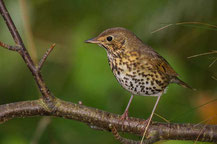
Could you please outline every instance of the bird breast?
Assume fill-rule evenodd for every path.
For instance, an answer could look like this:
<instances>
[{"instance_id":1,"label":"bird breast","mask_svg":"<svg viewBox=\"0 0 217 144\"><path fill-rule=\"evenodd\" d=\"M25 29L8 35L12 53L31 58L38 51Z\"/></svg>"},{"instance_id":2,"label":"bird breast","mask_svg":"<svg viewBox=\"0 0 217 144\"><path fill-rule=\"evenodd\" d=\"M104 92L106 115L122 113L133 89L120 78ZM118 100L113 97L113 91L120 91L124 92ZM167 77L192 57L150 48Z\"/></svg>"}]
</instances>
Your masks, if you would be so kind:
<instances>
[{"instance_id":1,"label":"bird breast","mask_svg":"<svg viewBox=\"0 0 217 144\"><path fill-rule=\"evenodd\" d=\"M116 57L108 53L108 61L114 75L123 88L124 88L133 94L145 96L149 96L149 95L153 96L157 96L165 87L161 81L156 78L156 77L160 78L160 74L156 73L154 74L150 73L150 69L149 71L150 66L144 60L141 64L140 61L136 55L132 56L127 55L123 56L124 55L118 55L121 57Z\"/></svg>"}]
</instances>

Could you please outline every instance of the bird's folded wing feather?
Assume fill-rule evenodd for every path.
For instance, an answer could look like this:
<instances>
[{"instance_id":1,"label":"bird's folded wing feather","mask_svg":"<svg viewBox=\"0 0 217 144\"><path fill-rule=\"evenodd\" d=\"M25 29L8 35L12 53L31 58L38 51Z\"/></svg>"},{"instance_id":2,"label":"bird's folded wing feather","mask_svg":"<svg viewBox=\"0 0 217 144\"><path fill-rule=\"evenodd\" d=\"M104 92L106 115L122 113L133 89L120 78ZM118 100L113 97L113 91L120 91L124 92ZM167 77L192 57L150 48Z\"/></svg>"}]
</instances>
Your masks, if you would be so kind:
<instances>
[{"instance_id":1,"label":"bird's folded wing feather","mask_svg":"<svg viewBox=\"0 0 217 144\"><path fill-rule=\"evenodd\" d=\"M149 58L148 59L148 60L151 64L153 69L155 69L161 72L170 76L177 76L175 77L179 76L175 71L165 59L156 52L152 50L148 51L146 49L146 53L147 53Z\"/></svg>"}]
</instances>

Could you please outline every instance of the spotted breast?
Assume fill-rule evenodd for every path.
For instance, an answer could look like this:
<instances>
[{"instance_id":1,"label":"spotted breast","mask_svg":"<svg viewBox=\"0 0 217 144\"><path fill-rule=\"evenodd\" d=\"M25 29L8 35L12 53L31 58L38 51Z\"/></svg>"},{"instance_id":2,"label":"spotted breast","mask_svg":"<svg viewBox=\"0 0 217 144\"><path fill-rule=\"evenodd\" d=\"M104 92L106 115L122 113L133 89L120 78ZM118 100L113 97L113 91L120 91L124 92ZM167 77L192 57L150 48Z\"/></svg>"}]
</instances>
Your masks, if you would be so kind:
<instances>
[{"instance_id":1,"label":"spotted breast","mask_svg":"<svg viewBox=\"0 0 217 144\"><path fill-rule=\"evenodd\" d=\"M155 70L153 70L152 65L148 64L148 62L144 57L140 55L140 53L134 50L135 51L128 51L124 50L126 51L122 51L115 54L107 53L108 57L109 64L111 68L113 73L118 81L121 85L124 88L129 91L133 94L145 96L150 96L148 95L154 96L158 96L159 92L160 92L166 88L169 83L169 78L168 80L167 76L162 73L160 73Z\"/></svg>"}]
</instances>

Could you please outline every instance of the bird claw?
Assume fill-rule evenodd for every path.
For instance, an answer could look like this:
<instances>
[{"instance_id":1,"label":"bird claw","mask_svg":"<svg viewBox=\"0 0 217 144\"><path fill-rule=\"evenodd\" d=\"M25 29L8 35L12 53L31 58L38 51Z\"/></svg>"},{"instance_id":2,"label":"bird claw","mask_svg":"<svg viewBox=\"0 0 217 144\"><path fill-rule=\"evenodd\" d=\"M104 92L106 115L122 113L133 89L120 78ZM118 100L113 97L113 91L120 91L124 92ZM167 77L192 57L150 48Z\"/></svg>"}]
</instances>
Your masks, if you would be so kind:
<instances>
[{"instance_id":1,"label":"bird claw","mask_svg":"<svg viewBox=\"0 0 217 144\"><path fill-rule=\"evenodd\" d=\"M144 127L146 127L150 119L150 117L145 120L139 123L142 125L144 125ZM151 120L150 125L152 122Z\"/></svg>"},{"instance_id":2,"label":"bird claw","mask_svg":"<svg viewBox=\"0 0 217 144\"><path fill-rule=\"evenodd\" d=\"M123 131L124 125L125 120L128 120L129 116L128 118L128 111L125 111L120 117L119 119L122 124L121 128Z\"/></svg>"},{"instance_id":3,"label":"bird claw","mask_svg":"<svg viewBox=\"0 0 217 144\"><path fill-rule=\"evenodd\" d=\"M128 111L126 111L121 115L120 119L121 121L128 120L129 116L128 115Z\"/></svg>"}]
</instances>

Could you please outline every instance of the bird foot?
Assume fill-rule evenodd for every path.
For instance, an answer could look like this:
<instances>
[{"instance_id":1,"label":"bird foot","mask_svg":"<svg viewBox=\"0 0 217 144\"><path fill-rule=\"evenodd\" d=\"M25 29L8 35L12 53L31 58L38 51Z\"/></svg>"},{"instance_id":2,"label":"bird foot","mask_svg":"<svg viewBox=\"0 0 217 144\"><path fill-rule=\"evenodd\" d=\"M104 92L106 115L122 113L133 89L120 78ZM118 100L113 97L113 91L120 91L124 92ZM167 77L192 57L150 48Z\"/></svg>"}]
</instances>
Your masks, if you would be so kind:
<instances>
[{"instance_id":1,"label":"bird foot","mask_svg":"<svg viewBox=\"0 0 217 144\"><path fill-rule=\"evenodd\" d=\"M150 121L151 118L149 116L149 118L139 123L144 126L144 131L143 135L145 136L147 133L148 129L152 122L153 121Z\"/></svg>"},{"instance_id":2,"label":"bird foot","mask_svg":"<svg viewBox=\"0 0 217 144\"><path fill-rule=\"evenodd\" d=\"M121 128L123 131L124 125L125 120L128 120L129 117L128 116L128 110L126 111L121 115L119 119L122 124Z\"/></svg>"},{"instance_id":3,"label":"bird foot","mask_svg":"<svg viewBox=\"0 0 217 144\"><path fill-rule=\"evenodd\" d=\"M145 128L147 126L150 119L150 117L145 120L139 123L142 125L144 125ZM152 123L151 121L150 124Z\"/></svg>"},{"instance_id":4,"label":"bird foot","mask_svg":"<svg viewBox=\"0 0 217 144\"><path fill-rule=\"evenodd\" d=\"M128 111L126 111L121 115L120 119L121 121L128 120L129 116L128 118Z\"/></svg>"}]
</instances>

